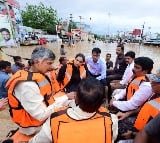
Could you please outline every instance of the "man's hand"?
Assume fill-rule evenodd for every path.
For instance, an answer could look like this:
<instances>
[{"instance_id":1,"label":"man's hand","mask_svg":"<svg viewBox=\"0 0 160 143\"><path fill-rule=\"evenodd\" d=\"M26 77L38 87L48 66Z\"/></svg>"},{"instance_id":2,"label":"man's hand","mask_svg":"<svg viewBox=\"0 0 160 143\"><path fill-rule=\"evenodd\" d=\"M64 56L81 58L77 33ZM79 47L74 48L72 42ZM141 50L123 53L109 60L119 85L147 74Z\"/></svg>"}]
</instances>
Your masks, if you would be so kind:
<instances>
[{"instance_id":1,"label":"man's hand","mask_svg":"<svg viewBox=\"0 0 160 143\"><path fill-rule=\"evenodd\" d=\"M126 113L125 113L119 112L116 114L118 118L118 120L122 120L128 117L129 116L126 111Z\"/></svg>"},{"instance_id":2,"label":"man's hand","mask_svg":"<svg viewBox=\"0 0 160 143\"><path fill-rule=\"evenodd\" d=\"M8 99L7 98L3 98L1 99L0 100L0 111L5 109L5 105L9 104L8 103Z\"/></svg>"},{"instance_id":3,"label":"man's hand","mask_svg":"<svg viewBox=\"0 0 160 143\"><path fill-rule=\"evenodd\" d=\"M130 131L128 130L127 132L122 134L121 136L125 139L131 139L131 137L132 131Z\"/></svg>"},{"instance_id":4,"label":"man's hand","mask_svg":"<svg viewBox=\"0 0 160 143\"><path fill-rule=\"evenodd\" d=\"M112 107L113 105L113 101L115 101L117 100L113 97L110 101L109 106Z\"/></svg>"},{"instance_id":5,"label":"man's hand","mask_svg":"<svg viewBox=\"0 0 160 143\"><path fill-rule=\"evenodd\" d=\"M71 92L66 94L69 100L75 99L76 98L76 94L78 93L75 92Z\"/></svg>"}]
</instances>

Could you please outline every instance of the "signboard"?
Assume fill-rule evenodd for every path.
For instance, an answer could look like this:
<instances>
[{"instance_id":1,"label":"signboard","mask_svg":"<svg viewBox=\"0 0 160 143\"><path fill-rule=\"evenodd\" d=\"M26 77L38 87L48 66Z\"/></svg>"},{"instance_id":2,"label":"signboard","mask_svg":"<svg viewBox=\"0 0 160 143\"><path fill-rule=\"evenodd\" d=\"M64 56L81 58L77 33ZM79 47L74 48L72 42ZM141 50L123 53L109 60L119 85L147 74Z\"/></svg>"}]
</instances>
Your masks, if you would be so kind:
<instances>
[{"instance_id":1,"label":"signboard","mask_svg":"<svg viewBox=\"0 0 160 143\"><path fill-rule=\"evenodd\" d=\"M5 23L1 23L0 26L0 46L2 46L11 47L11 46L15 47L16 45L15 40L14 42L13 37L11 29L10 23L3 22Z\"/></svg>"}]
</instances>

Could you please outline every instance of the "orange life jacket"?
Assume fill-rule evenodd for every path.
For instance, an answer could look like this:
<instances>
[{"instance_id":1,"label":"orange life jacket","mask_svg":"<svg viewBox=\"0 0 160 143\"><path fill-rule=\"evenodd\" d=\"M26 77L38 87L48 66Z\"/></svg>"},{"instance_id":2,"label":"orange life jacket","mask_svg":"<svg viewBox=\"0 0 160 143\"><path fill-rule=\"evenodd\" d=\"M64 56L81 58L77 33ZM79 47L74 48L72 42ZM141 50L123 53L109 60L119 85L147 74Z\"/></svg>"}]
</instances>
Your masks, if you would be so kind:
<instances>
[{"instance_id":1,"label":"orange life jacket","mask_svg":"<svg viewBox=\"0 0 160 143\"><path fill-rule=\"evenodd\" d=\"M28 142L30 139L34 137L34 135L28 135L22 134L19 130L10 138L13 139L14 143Z\"/></svg>"},{"instance_id":2,"label":"orange life jacket","mask_svg":"<svg viewBox=\"0 0 160 143\"><path fill-rule=\"evenodd\" d=\"M44 97L44 104L47 106L53 103L54 101L53 96L51 96L52 90L51 84L48 78L42 74L38 73L34 73L23 70L19 70L21 71L16 72L9 80L6 85L6 86L8 89L8 97L10 110L10 114L12 118L12 120L20 126L23 127L34 127L39 126L45 121L41 121L37 120L30 115L23 107L20 102L14 95L14 90L17 84L18 83L22 81L32 81L36 82L40 90L41 95Z\"/></svg>"},{"instance_id":3,"label":"orange life jacket","mask_svg":"<svg viewBox=\"0 0 160 143\"><path fill-rule=\"evenodd\" d=\"M144 126L148 123L150 119L154 118L159 112L160 114L160 97L158 98L157 98L153 100L151 100L145 103L141 109L134 124L134 127L139 130L143 129Z\"/></svg>"},{"instance_id":4,"label":"orange life jacket","mask_svg":"<svg viewBox=\"0 0 160 143\"><path fill-rule=\"evenodd\" d=\"M137 77L132 80L128 85L127 88L127 93L126 91L127 95L127 100L129 100L139 88L139 87L142 82L142 81L146 81L146 77L144 76L140 76L142 77Z\"/></svg>"},{"instance_id":5,"label":"orange life jacket","mask_svg":"<svg viewBox=\"0 0 160 143\"><path fill-rule=\"evenodd\" d=\"M69 82L72 76L72 71L73 71L72 67L72 63L68 63L67 66L64 79L63 81L63 85L61 85L61 89L63 89L65 86L66 88L66 86ZM86 78L86 70L84 66L83 65L79 67L80 73L80 78L82 79Z\"/></svg>"},{"instance_id":6,"label":"orange life jacket","mask_svg":"<svg viewBox=\"0 0 160 143\"><path fill-rule=\"evenodd\" d=\"M56 77L57 73L56 75L56 70L53 70L48 73L47 74L50 79L52 87L52 89L56 92L58 92L60 90L60 86L57 80L56 81Z\"/></svg>"},{"instance_id":7,"label":"orange life jacket","mask_svg":"<svg viewBox=\"0 0 160 143\"><path fill-rule=\"evenodd\" d=\"M80 120L76 120L71 118L67 115L66 110L54 113L51 116L51 130L52 138L54 143L66 143L64 142L73 143L86 143L84 142L91 143L112 143L112 121L110 115L106 110L107 109L103 109L103 111L101 110L98 111L94 116L89 119Z\"/></svg>"},{"instance_id":8,"label":"orange life jacket","mask_svg":"<svg viewBox=\"0 0 160 143\"><path fill-rule=\"evenodd\" d=\"M56 77L58 75L60 68L64 65L60 64L59 64L57 69L56 70Z\"/></svg>"}]
</instances>

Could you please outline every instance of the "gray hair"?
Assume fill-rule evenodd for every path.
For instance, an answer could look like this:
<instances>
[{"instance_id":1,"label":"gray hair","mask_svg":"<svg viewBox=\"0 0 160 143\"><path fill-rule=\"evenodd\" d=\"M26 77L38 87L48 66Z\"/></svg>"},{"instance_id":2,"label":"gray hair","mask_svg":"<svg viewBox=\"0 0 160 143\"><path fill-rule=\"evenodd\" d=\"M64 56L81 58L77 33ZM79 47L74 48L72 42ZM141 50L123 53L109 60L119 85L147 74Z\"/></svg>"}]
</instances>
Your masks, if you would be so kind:
<instances>
[{"instance_id":1,"label":"gray hair","mask_svg":"<svg viewBox=\"0 0 160 143\"><path fill-rule=\"evenodd\" d=\"M54 55L53 51L50 50L50 49L42 47L36 47L33 51L31 56L31 60L39 60L48 59L55 60L55 53Z\"/></svg>"}]
</instances>

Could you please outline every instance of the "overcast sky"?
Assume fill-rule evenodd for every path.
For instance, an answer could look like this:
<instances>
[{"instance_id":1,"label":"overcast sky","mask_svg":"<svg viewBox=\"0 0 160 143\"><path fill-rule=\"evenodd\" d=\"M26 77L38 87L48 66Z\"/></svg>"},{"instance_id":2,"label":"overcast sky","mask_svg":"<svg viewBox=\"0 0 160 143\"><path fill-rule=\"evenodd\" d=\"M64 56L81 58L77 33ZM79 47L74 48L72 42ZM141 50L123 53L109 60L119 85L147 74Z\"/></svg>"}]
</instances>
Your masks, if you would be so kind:
<instances>
[{"instance_id":1,"label":"overcast sky","mask_svg":"<svg viewBox=\"0 0 160 143\"><path fill-rule=\"evenodd\" d=\"M84 22L87 24L91 25L92 31L93 31L100 34L106 34L117 33L117 31L131 31L136 28L138 28L142 29L142 25L144 24L145 33L149 31L154 32L160 32L160 0L78 0L26 0L17 0L19 1L21 6L24 7L26 2L29 4L36 4L40 2L41 2L45 5L50 6L57 10L58 16L59 18L68 19L69 19L69 14L73 14L73 20L76 21L80 21L78 16L82 16L82 22ZM91 16L91 21L90 19Z\"/></svg>"}]
</instances>

